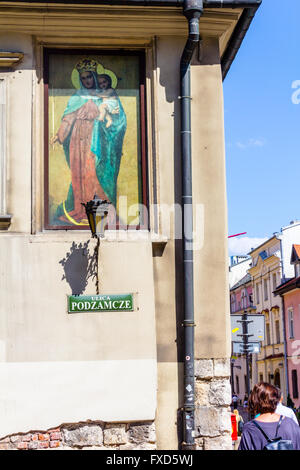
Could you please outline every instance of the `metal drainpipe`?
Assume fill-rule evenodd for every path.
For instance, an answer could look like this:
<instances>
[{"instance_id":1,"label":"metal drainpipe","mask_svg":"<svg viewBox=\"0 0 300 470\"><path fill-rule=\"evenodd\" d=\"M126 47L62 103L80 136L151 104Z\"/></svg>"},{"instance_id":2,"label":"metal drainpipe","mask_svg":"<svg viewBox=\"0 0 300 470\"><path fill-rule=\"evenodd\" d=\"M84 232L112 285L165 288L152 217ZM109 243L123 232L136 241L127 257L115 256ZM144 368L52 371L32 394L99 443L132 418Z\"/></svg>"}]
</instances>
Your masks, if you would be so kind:
<instances>
[{"instance_id":1,"label":"metal drainpipe","mask_svg":"<svg viewBox=\"0 0 300 470\"><path fill-rule=\"evenodd\" d=\"M183 436L182 449L187 450L191 450L195 449L194 430L194 412L195 408L194 391L194 299L193 276L193 216L192 193L192 169L191 146L191 93L190 66L194 50L199 42L200 37L199 30L199 20L203 10L203 0L185 0L183 12L188 21L189 29L189 35L182 55L180 64L181 108L181 146L182 168L182 190L183 226L184 304L184 318L183 322L184 330L185 347L184 352L184 394L183 417Z\"/></svg>"}]
</instances>

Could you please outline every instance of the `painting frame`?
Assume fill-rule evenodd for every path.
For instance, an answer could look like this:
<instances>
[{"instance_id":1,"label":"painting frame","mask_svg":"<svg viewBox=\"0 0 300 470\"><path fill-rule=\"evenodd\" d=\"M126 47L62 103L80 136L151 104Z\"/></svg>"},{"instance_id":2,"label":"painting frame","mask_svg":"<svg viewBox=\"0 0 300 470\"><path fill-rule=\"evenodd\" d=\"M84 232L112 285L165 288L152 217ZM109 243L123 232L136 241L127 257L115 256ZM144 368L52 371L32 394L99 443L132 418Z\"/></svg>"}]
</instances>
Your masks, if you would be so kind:
<instances>
[{"instance_id":1,"label":"painting frame","mask_svg":"<svg viewBox=\"0 0 300 470\"><path fill-rule=\"evenodd\" d=\"M138 181L140 197L139 203L142 208L139 223L134 225L121 223L117 220L113 229L130 230L149 230L149 213L148 194L147 143L146 101L146 53L144 49L133 50L121 49L60 48L50 47L43 47L43 69L44 91L44 212L43 210L44 221L43 225L45 230L89 230L88 226L59 225L51 224L49 218L49 144L50 140L49 129L49 61L50 55L91 55L112 56L133 56L137 57L139 65L139 114L138 118L139 162Z\"/></svg>"}]
</instances>

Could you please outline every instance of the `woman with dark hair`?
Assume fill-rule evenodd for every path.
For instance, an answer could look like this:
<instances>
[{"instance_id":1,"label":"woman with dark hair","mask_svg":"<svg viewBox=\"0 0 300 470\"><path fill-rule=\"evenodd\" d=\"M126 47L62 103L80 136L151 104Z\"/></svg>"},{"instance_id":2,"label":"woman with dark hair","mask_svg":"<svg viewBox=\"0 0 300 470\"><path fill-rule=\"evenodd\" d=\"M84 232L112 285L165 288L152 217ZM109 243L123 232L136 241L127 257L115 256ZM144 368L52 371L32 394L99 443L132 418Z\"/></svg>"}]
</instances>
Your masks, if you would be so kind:
<instances>
[{"instance_id":1,"label":"woman with dark hair","mask_svg":"<svg viewBox=\"0 0 300 470\"><path fill-rule=\"evenodd\" d=\"M278 403L280 399L280 395L276 387L267 383L262 382L254 386L253 390L250 395L248 405L250 412L257 417L244 425L241 441L239 446L239 450L263 450L268 443L267 437L271 440L276 437L280 437L284 440L291 441L294 450L300 450L300 428L288 417L281 416L275 412Z\"/></svg>"}]
</instances>

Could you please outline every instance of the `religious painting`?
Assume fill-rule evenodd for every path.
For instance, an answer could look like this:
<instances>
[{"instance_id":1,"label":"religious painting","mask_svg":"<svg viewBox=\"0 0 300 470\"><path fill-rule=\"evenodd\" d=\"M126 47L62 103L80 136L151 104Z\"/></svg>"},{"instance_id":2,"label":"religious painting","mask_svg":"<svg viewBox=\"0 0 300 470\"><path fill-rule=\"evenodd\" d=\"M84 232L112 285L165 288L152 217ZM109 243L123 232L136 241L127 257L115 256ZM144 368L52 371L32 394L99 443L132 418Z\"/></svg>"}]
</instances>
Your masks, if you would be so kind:
<instances>
[{"instance_id":1,"label":"religious painting","mask_svg":"<svg viewBox=\"0 0 300 470\"><path fill-rule=\"evenodd\" d=\"M144 121L144 66L143 54L130 52L65 50L49 50L45 52L44 64L45 98L45 229L88 229L88 222L83 204L93 199L95 195L109 202L115 211L117 227L144 226L146 222L144 212L139 208L146 205Z\"/></svg>"}]
</instances>

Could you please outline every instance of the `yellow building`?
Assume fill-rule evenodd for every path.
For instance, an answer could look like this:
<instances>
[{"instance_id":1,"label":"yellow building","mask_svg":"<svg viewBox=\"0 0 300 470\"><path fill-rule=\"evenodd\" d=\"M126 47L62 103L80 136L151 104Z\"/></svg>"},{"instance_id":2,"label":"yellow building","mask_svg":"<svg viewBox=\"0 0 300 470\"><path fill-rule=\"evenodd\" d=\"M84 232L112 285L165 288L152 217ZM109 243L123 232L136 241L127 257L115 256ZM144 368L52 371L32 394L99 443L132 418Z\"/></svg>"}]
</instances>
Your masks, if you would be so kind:
<instances>
[{"instance_id":1,"label":"yellow building","mask_svg":"<svg viewBox=\"0 0 300 470\"><path fill-rule=\"evenodd\" d=\"M66 448L127 449L231 449L230 400L230 337L227 264L227 230L222 79L226 74L260 2L216 0L179 1L68 1L46 2L0 1L0 115L1 275L0 354L0 449ZM108 199L116 215L98 244L92 237L82 205L95 195ZM126 310L121 308L92 311L68 312L68 296L91 296L93 302L126 294L133 295L133 308ZM181 219L184 204L185 251L182 250ZM194 223L194 240L190 246L192 218ZM198 34L200 17L201 45Z\"/></svg>"},{"instance_id":2,"label":"yellow building","mask_svg":"<svg viewBox=\"0 0 300 470\"><path fill-rule=\"evenodd\" d=\"M286 333L284 328L282 302L280 298L274 295L276 287L294 276L294 272L293 267L290 263L290 255L293 243L299 243L300 237L300 225L299 221L293 221L287 226L282 228L271 237L258 247L251 251L252 266L248 271L252 278L253 300L257 313L265 316L265 340L262 344L261 352L257 355L253 355L253 370L252 385L257 382L264 381L274 384L283 390L284 400L286 402L288 393L287 386L287 374Z\"/></svg>"}]
</instances>

